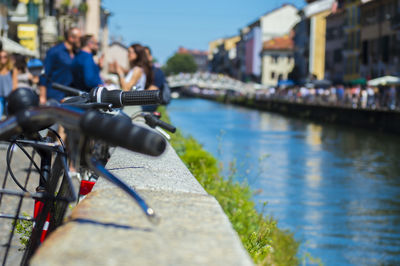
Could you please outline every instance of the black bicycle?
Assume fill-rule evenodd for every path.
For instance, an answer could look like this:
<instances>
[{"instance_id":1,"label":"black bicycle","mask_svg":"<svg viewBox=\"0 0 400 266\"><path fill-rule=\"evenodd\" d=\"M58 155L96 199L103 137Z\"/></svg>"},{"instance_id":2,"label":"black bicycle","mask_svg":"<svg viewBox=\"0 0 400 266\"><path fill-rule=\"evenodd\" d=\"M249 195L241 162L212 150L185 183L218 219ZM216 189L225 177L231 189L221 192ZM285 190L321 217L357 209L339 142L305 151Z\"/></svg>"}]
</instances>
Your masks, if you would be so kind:
<instances>
[{"instance_id":1,"label":"black bicycle","mask_svg":"<svg viewBox=\"0 0 400 266\"><path fill-rule=\"evenodd\" d=\"M93 156L93 140L98 140L109 145L118 146L149 155L158 156L165 150L166 142L164 138L155 132L135 124L129 119L118 116L101 113L91 108L112 108L106 104L93 103L91 107L87 103L85 111L76 104L52 104L48 106L36 107L19 111L0 124L0 140L11 142L6 157L7 167L0 195L0 218L11 220L11 227L7 242L2 246L5 250L2 255L4 266L11 249L16 228L21 221L33 222L31 234L28 238L21 264L25 265L46 236L62 223L63 218L70 202L76 200L76 195L72 181L69 175L69 163L78 166L83 165L99 176L103 177L115 184L131 196L139 205L151 222L157 221L155 213L137 193L122 181L105 169L103 162ZM13 156L13 147L19 147L30 160L30 164L25 178L16 177L12 170L11 163ZM61 141L57 142L53 139L41 135L41 130L49 127L57 122L66 129L68 146ZM35 202L35 215L31 216L20 215L24 198ZM15 197L18 203L13 212L3 214L4 201L6 197ZM40 182L31 178L32 168L37 170ZM29 188L29 183L39 184L33 193ZM40 167L33 158L35 154L39 155ZM8 184L17 184L12 189L8 188ZM32 154L28 153L26 147L32 148ZM56 137L57 132L52 130ZM14 182L8 182L9 178Z\"/></svg>"},{"instance_id":2,"label":"black bicycle","mask_svg":"<svg viewBox=\"0 0 400 266\"><path fill-rule=\"evenodd\" d=\"M52 87L65 93L71 96L64 101L65 104L85 109L93 109L102 110L109 113L103 115L111 115L120 116L122 119L133 120L139 117L143 118L143 122L150 127L155 129L167 139L170 139L169 135L164 130L174 133L177 128L161 120L161 114L155 112L151 113L147 112L139 112L130 117L118 109L125 106L140 105L151 105L158 104L162 102L160 91L156 90L146 91L131 91L109 90L105 87L101 86L92 89L89 93L72 87L63 85L56 83L52 83ZM89 193L92 189L97 179L97 175L87 168L83 162L77 173L78 178L81 183L78 200ZM90 143L92 155L105 165L110 157L110 144L97 140Z\"/></svg>"}]
</instances>

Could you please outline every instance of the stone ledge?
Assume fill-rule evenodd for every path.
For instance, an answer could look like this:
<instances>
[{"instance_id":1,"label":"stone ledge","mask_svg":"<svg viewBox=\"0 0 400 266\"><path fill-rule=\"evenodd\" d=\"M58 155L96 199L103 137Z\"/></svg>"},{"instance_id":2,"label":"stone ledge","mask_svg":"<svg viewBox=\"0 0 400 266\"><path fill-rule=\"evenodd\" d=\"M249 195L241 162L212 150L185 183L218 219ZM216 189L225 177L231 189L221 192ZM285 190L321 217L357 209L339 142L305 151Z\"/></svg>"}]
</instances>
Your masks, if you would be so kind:
<instances>
[{"instance_id":1,"label":"stone ledge","mask_svg":"<svg viewBox=\"0 0 400 266\"><path fill-rule=\"evenodd\" d=\"M41 247L31 261L31 265L221 265L254 265L243 247L238 236L215 198L207 194L177 156L174 150L169 146L163 157L153 158L118 149L114 153L107 167L130 185L134 186L161 218L159 225L153 225L149 222L136 204L122 191L100 178L93 192L74 209L67 222L53 233Z\"/></svg>"},{"instance_id":2,"label":"stone ledge","mask_svg":"<svg viewBox=\"0 0 400 266\"><path fill-rule=\"evenodd\" d=\"M169 144L164 153L158 157L153 157L131 152L123 149L117 149L113 152L110 160L107 165L107 169L117 176L122 178L127 184L137 189L161 190L177 192L181 192L207 194L201 185L197 181L176 154L174 149ZM105 180L100 178L95 187L95 190L107 188L113 186Z\"/></svg>"}]
</instances>

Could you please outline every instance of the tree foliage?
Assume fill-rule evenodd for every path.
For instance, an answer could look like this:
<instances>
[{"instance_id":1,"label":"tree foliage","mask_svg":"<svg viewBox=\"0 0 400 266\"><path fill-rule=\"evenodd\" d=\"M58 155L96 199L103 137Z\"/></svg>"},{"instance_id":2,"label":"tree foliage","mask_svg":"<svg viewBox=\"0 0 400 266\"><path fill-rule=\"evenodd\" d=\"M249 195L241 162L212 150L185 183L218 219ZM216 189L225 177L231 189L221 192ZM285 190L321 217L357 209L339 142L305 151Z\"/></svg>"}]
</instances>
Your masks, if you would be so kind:
<instances>
[{"instance_id":1,"label":"tree foliage","mask_svg":"<svg viewBox=\"0 0 400 266\"><path fill-rule=\"evenodd\" d=\"M176 53L171 57L167 60L166 64L163 69L166 75L169 75L181 73L181 72L186 73L192 73L196 72L197 68L197 65L192 55L188 54L180 54Z\"/></svg>"}]
</instances>

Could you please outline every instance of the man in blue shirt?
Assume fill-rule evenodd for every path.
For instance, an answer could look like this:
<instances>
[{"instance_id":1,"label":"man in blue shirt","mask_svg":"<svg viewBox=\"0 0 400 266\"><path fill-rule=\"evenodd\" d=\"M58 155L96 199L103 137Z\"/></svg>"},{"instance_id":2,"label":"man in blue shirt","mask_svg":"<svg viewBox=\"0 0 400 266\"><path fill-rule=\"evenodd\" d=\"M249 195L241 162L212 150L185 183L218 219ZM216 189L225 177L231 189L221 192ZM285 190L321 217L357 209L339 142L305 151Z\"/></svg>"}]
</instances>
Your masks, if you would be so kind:
<instances>
[{"instance_id":1,"label":"man in blue shirt","mask_svg":"<svg viewBox=\"0 0 400 266\"><path fill-rule=\"evenodd\" d=\"M49 49L46 55L46 58L44 62L44 66L46 77L42 77L40 80L40 103L43 104L49 99L54 99L60 101L66 96L63 92L53 89L50 83L54 82L66 85L71 85L73 80L71 69L72 61L75 53L80 47L81 32L79 28L73 27L65 32L65 41Z\"/></svg>"},{"instance_id":2,"label":"man in blue shirt","mask_svg":"<svg viewBox=\"0 0 400 266\"><path fill-rule=\"evenodd\" d=\"M97 54L98 48L98 43L94 36L90 35L85 35L81 40L82 49L75 57L72 63L73 87L85 91L89 92L93 88L99 85L104 84L100 76L100 66L94 62L93 56ZM101 63L102 59L98 61Z\"/></svg>"}]
</instances>

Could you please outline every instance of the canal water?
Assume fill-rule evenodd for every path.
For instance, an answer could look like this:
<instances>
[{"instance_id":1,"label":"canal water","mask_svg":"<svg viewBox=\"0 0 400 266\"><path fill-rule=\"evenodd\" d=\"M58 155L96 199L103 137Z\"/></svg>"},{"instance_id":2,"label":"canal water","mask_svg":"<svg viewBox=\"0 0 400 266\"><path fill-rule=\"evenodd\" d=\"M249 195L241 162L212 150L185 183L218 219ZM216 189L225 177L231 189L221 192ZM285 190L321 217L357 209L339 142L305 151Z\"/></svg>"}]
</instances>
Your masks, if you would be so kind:
<instances>
[{"instance_id":1,"label":"canal water","mask_svg":"<svg viewBox=\"0 0 400 266\"><path fill-rule=\"evenodd\" d=\"M240 181L246 180L256 192L255 198L261 211L263 201L269 202L264 212L277 218L281 228L290 229L301 242L300 257L308 253L321 259L325 265L400 265L400 136L375 132L349 127L317 123L287 117L277 114L242 108L199 99L179 99L172 101L168 108L172 122L185 134L193 135L205 148L223 162L225 174L229 174L229 165L233 165L237 169L236 178Z\"/></svg>"}]
</instances>

